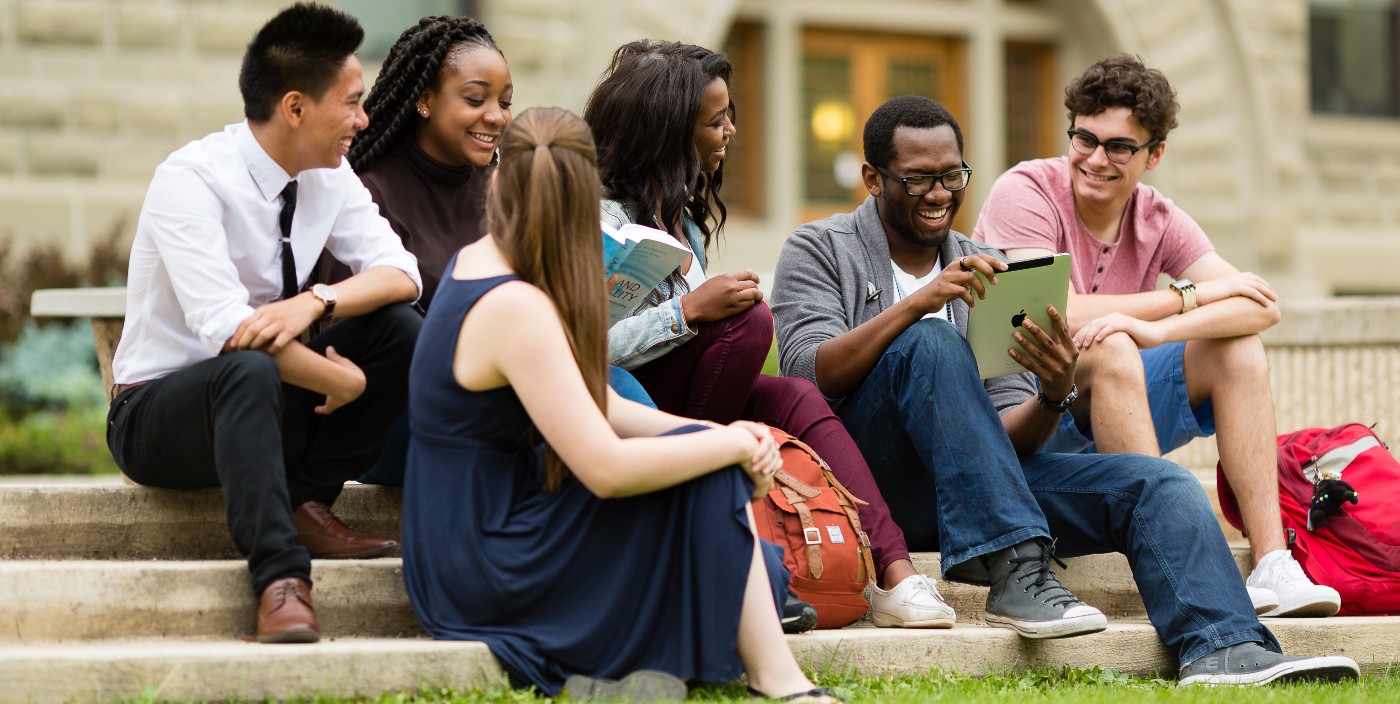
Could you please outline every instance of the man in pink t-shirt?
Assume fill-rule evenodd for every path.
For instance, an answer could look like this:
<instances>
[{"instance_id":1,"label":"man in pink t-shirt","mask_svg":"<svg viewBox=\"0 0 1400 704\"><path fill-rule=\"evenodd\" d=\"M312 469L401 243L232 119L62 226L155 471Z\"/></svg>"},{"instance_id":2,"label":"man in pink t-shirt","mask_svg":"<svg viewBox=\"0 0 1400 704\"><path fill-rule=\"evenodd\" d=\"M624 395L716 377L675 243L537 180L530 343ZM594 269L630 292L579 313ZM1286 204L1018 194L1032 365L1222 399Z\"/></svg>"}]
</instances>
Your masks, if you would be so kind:
<instances>
[{"instance_id":1,"label":"man in pink t-shirt","mask_svg":"<svg viewBox=\"0 0 1400 704\"><path fill-rule=\"evenodd\" d=\"M1119 54L1098 61L1065 90L1070 122L1068 156L1023 162L997 179L978 218L973 239L1004 250L1011 260L1066 251L1073 257L1067 321L1081 352L1074 382L1089 403L1074 407L1040 451L1161 454L1198 437L1216 434L1223 469L1239 500L1256 567L1246 581L1257 610L1268 615L1323 616L1335 614L1341 604L1336 590L1311 583L1287 549L1279 513L1274 418L1265 351L1258 334L1279 321L1278 297L1264 278L1240 271L1216 253L1202 227L1155 188L1139 183L1144 174L1160 165L1179 108L1174 91L1160 72L1146 68L1137 57ZM1157 289L1163 272L1174 281L1168 288Z\"/></svg>"}]
</instances>

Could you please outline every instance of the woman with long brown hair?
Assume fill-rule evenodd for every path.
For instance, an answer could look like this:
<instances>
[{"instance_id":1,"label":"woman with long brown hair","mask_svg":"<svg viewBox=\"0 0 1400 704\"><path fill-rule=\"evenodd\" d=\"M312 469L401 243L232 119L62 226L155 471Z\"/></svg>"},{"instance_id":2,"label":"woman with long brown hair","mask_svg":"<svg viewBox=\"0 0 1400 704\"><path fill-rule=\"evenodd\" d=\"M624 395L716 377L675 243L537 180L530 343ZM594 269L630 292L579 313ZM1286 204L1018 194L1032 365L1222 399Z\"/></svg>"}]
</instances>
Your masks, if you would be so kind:
<instances>
[{"instance_id":1,"label":"woman with long brown hair","mask_svg":"<svg viewBox=\"0 0 1400 704\"><path fill-rule=\"evenodd\" d=\"M575 698L626 693L640 699L684 697L683 679L726 681L746 672L751 686L772 694L795 693L811 702L836 701L828 692L813 689L783 641L774 601L786 575L754 536L747 501L766 490L781 462L767 430L755 424L702 425L621 399L606 386L607 338L595 147L585 123L565 110L544 107L523 112L504 133L499 166L488 199L489 236L460 250L447 269L420 335L410 379L412 437L404 497L404 561L406 587L424 630L437 639L485 641L517 685L533 685L552 697L564 688Z\"/></svg>"}]
</instances>

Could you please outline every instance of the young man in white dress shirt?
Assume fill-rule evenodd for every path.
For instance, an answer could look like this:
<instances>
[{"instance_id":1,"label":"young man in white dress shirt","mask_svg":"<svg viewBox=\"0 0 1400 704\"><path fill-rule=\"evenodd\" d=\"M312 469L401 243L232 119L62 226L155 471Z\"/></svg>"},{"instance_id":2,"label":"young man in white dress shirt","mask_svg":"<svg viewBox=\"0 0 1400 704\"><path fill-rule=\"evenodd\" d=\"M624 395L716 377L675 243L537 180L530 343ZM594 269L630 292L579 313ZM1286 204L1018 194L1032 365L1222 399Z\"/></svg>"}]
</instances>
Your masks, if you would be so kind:
<instances>
[{"instance_id":1,"label":"young man in white dress shirt","mask_svg":"<svg viewBox=\"0 0 1400 704\"><path fill-rule=\"evenodd\" d=\"M415 260L404 248L344 159L354 135L368 123L360 104L365 88L356 52L364 33L354 18L327 7L297 3L270 20L248 45L239 78L247 120L180 148L157 168L141 212L131 257L126 324L114 361L115 386L108 431L108 444L121 471L142 485L179 489L223 488L230 531L238 549L247 556L255 595L261 595L257 637L260 642L310 642L320 638L310 592L310 557L374 557L396 548L395 540L353 533L328 511L346 482L374 463L389 427L406 406L407 371L421 318L408 306L422 290ZM300 291L324 246L358 273L344 281ZM331 316L348 319L307 342L299 341L315 321Z\"/></svg>"}]
</instances>

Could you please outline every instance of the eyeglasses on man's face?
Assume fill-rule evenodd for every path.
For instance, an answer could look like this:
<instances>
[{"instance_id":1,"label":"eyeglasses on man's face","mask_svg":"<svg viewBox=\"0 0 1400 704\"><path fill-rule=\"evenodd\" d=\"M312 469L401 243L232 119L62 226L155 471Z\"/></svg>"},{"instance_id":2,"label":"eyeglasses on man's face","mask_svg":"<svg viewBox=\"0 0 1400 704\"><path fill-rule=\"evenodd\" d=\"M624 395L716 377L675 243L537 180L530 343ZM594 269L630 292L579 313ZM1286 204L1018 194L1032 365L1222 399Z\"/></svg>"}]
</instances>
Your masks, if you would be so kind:
<instances>
[{"instance_id":1,"label":"eyeglasses on man's face","mask_svg":"<svg viewBox=\"0 0 1400 704\"><path fill-rule=\"evenodd\" d=\"M953 192L967 188L973 170L964 161L961 168L938 174L901 176L883 167L877 167L877 171L890 178L902 182L907 194L911 196L922 196L933 190L935 183L941 183L946 191Z\"/></svg>"},{"instance_id":2,"label":"eyeglasses on man's face","mask_svg":"<svg viewBox=\"0 0 1400 704\"><path fill-rule=\"evenodd\" d=\"M1151 148L1160 142L1160 139L1153 139L1142 145L1136 145L1116 140L1100 141L1095 135L1081 130L1073 129L1067 131L1073 148L1078 152L1086 156L1091 156L1101 144L1109 161L1119 164L1125 164L1135 156L1139 151Z\"/></svg>"}]
</instances>

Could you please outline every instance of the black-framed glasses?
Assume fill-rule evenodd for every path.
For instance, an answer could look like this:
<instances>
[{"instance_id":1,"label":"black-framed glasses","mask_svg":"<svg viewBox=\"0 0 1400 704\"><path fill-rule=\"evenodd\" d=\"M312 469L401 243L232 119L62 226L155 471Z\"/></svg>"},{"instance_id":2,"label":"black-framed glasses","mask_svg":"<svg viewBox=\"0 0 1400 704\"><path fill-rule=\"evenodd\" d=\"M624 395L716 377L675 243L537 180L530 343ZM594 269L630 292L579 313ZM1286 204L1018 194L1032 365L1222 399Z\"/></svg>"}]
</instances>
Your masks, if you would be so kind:
<instances>
[{"instance_id":1,"label":"black-framed glasses","mask_svg":"<svg viewBox=\"0 0 1400 704\"><path fill-rule=\"evenodd\" d=\"M1115 140L1101 141L1095 135L1081 130L1071 129L1067 133L1070 138L1071 144L1076 151L1087 156L1092 155L1097 148L1102 145L1109 160L1118 164L1125 164L1130 160L1140 151L1151 148L1160 143L1162 139L1153 139L1142 145L1135 145Z\"/></svg>"},{"instance_id":2,"label":"black-framed glasses","mask_svg":"<svg viewBox=\"0 0 1400 704\"><path fill-rule=\"evenodd\" d=\"M958 191L967 187L973 170L964 161L961 168L938 174L901 176L883 167L877 167L878 171L888 177L902 182L908 195L913 196L922 196L932 191L936 182L941 182L944 188L950 192Z\"/></svg>"}]
</instances>

